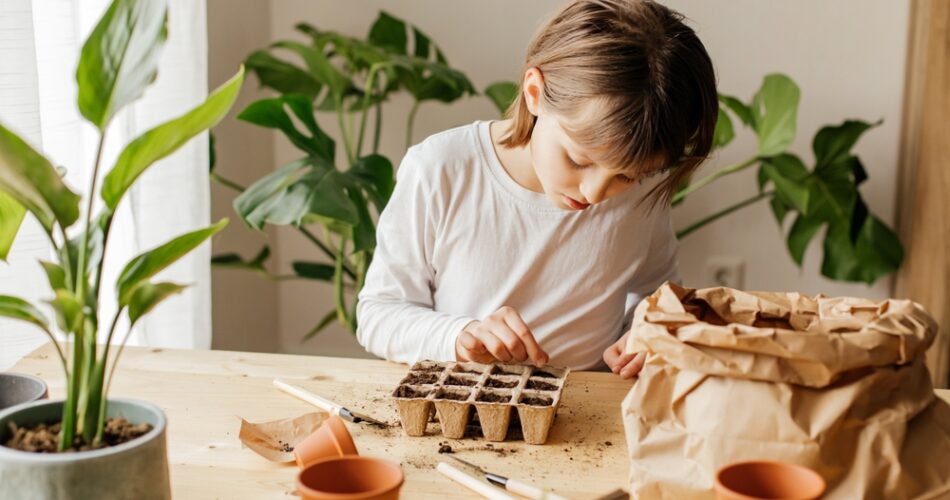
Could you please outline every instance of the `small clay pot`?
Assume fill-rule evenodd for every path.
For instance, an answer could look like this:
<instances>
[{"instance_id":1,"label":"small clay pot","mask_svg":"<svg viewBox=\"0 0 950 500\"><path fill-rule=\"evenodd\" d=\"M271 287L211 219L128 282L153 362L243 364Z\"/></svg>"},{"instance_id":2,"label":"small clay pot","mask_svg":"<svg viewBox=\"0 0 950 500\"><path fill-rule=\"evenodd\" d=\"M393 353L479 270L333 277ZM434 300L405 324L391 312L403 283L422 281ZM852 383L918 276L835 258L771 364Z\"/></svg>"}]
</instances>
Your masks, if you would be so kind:
<instances>
[{"instance_id":1,"label":"small clay pot","mask_svg":"<svg viewBox=\"0 0 950 500\"><path fill-rule=\"evenodd\" d=\"M323 459L313 463L299 473L297 479L298 492L303 500L396 500L399 496L399 491L404 481L403 472L397 464L386 460L351 455Z\"/></svg>"},{"instance_id":2,"label":"small clay pot","mask_svg":"<svg viewBox=\"0 0 950 500\"><path fill-rule=\"evenodd\" d=\"M48 398L48 391L46 383L40 378L30 375L18 373L0 373L0 411L5 409L21 404Z\"/></svg>"},{"instance_id":3,"label":"small clay pot","mask_svg":"<svg viewBox=\"0 0 950 500\"><path fill-rule=\"evenodd\" d=\"M355 444L343 420L337 416L331 416L325 421L310 435L295 446L294 453L298 466L304 468L317 461L326 458L334 458L349 455L359 455Z\"/></svg>"},{"instance_id":4,"label":"small clay pot","mask_svg":"<svg viewBox=\"0 0 950 500\"><path fill-rule=\"evenodd\" d=\"M715 488L718 500L758 500L763 499L786 500L817 500L823 495L826 485L822 477L813 470L803 466L787 463L771 461L751 461L727 465L719 470L715 479Z\"/></svg>"}]
</instances>

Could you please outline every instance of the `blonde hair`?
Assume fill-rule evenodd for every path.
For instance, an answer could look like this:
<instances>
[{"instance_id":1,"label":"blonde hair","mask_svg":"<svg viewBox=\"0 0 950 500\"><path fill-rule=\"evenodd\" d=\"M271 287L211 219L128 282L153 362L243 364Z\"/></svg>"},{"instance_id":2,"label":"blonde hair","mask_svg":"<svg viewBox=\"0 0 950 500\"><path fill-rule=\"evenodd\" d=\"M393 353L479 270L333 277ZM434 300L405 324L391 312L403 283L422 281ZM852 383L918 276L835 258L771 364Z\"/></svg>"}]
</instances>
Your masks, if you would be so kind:
<instances>
[{"instance_id":1,"label":"blonde hair","mask_svg":"<svg viewBox=\"0 0 950 500\"><path fill-rule=\"evenodd\" d=\"M529 45L522 74L531 68L538 68L543 78L542 106L560 116L575 117L587 108L595 111L583 120L587 125L567 130L572 139L582 146L601 152L605 162L618 168L632 168L639 177L664 172L669 174L649 193L654 206L660 199L668 203L675 192L709 155L718 113L718 103L713 66L708 54L693 30L684 24L682 15L652 1L634 0L577 0L564 7L537 32ZM514 125L500 143L507 147L524 146L530 141L536 119L528 108L522 91L506 112ZM650 168L658 159L662 161L662 169Z\"/></svg>"}]
</instances>

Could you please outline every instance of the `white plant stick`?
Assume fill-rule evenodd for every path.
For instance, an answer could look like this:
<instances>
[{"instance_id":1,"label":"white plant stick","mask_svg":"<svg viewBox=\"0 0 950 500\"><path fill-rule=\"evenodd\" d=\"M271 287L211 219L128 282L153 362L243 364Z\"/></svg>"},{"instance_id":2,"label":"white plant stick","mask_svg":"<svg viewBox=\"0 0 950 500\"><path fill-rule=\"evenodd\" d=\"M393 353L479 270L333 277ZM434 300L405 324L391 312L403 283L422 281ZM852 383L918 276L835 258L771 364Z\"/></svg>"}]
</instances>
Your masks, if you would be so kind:
<instances>
[{"instance_id":1,"label":"white plant stick","mask_svg":"<svg viewBox=\"0 0 950 500\"><path fill-rule=\"evenodd\" d=\"M445 462L439 462L437 466L437 470L444 475L468 488L478 494L490 500L516 500L515 497L510 496L502 490L488 483L482 481Z\"/></svg>"},{"instance_id":2,"label":"white plant stick","mask_svg":"<svg viewBox=\"0 0 950 500\"><path fill-rule=\"evenodd\" d=\"M277 378L272 383L281 390L302 400L327 411L334 415L339 416L342 406L303 389L289 384L281 379Z\"/></svg>"}]
</instances>

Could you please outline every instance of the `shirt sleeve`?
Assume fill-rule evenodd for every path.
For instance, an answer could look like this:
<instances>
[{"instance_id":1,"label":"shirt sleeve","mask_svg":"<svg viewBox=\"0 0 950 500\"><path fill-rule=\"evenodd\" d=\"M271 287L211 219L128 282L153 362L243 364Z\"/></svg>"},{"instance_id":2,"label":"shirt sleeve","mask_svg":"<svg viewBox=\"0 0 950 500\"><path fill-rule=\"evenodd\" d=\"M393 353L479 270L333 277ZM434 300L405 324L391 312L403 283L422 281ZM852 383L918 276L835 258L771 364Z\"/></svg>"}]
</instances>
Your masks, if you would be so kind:
<instances>
[{"instance_id":1,"label":"shirt sleeve","mask_svg":"<svg viewBox=\"0 0 950 500\"><path fill-rule=\"evenodd\" d=\"M625 314L620 335L628 331L632 323L635 308L643 298L651 294L664 283L668 281L679 283L681 280L678 268L678 242L672 224L671 214L669 208L664 208L657 218L655 223L648 254L643 266L644 272L636 279L627 296Z\"/></svg>"},{"instance_id":2,"label":"shirt sleeve","mask_svg":"<svg viewBox=\"0 0 950 500\"><path fill-rule=\"evenodd\" d=\"M438 197L446 194L433 189L436 183L427 178L432 170L416 146L408 151L398 170L396 187L377 224L377 246L362 289L358 296L357 315L358 322L357 341L369 352L392 361L410 363L424 359L447 361L455 359L455 342L462 329L475 318L435 311L433 307L433 291L436 285L435 274L430 262L436 236L435 217L441 217L438 213Z\"/></svg>"}]
</instances>

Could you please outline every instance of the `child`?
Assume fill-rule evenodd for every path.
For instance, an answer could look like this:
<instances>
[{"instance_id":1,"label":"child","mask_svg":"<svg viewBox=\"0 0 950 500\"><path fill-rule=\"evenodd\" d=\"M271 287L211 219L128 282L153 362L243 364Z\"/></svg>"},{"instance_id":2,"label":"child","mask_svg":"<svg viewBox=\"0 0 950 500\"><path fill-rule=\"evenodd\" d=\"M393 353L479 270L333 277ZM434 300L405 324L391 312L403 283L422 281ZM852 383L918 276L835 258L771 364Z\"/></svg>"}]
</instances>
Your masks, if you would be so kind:
<instances>
[{"instance_id":1,"label":"child","mask_svg":"<svg viewBox=\"0 0 950 500\"><path fill-rule=\"evenodd\" d=\"M566 6L536 34L528 49L519 95L504 121L480 122L436 134L410 149L402 161L394 194L378 221L378 246L359 297L357 338L368 351L393 361L412 362L422 359L547 363L579 369L607 368L627 379L637 374L645 356L622 353L634 305L667 280L677 280L676 240L670 217L670 197L703 161L710 150L718 109L713 67L703 45L678 14L654 2L633 0L577 0Z\"/></svg>"}]
</instances>

